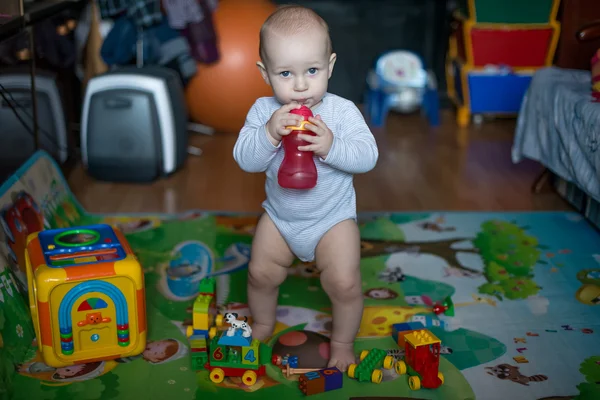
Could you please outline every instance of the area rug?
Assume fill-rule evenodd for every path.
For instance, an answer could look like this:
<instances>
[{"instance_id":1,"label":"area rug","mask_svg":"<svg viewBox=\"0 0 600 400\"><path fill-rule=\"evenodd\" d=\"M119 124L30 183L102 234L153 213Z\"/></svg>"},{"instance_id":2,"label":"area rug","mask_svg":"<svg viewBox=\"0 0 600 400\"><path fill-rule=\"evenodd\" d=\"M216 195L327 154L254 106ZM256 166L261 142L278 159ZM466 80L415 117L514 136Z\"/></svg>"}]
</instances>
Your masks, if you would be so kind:
<instances>
[{"instance_id":1,"label":"area rug","mask_svg":"<svg viewBox=\"0 0 600 400\"><path fill-rule=\"evenodd\" d=\"M96 215L86 212L75 199L54 161L41 151L1 187L2 223L0 289L0 398L17 399L225 399L305 398L299 388L298 375L286 376L279 367L267 361L266 375L247 387L240 378L227 378L219 384L212 383L206 370L194 371L186 329L192 322L192 306L203 277L215 277L219 313L234 312L252 322L246 303L247 268L257 216L194 211L173 215ZM406 376L384 367L381 383L360 382L344 374L341 387L311 397L338 399L537 399L600 399L600 236L579 214L570 212L505 213L437 212L423 213L400 212L361 214L362 258L361 263L365 308L355 351L381 349L401 361L405 350L398 345L393 329L426 329L441 340L440 370L445 382L437 389L411 390ZM52 369L42 361L30 316L23 256L23 227L31 225L31 209L42 216L46 229L105 223L121 228L144 269L147 311L148 345L140 356ZM331 323L330 304L320 284L318 272L313 264L295 263L280 291L276 332L269 344L274 354L297 356L299 368L322 368L326 364ZM433 311L452 300L454 315Z\"/></svg>"}]
</instances>

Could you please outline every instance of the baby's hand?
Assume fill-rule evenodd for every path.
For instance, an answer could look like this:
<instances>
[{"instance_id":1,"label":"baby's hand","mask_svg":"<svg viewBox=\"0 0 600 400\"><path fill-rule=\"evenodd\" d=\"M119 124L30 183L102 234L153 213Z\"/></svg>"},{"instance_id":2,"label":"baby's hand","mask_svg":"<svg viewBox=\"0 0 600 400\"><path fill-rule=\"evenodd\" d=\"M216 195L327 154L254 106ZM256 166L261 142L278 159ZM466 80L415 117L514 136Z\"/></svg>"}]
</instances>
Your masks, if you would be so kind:
<instances>
[{"instance_id":1,"label":"baby's hand","mask_svg":"<svg viewBox=\"0 0 600 400\"><path fill-rule=\"evenodd\" d=\"M266 125L268 136L272 144L276 146L281 142L282 137L288 135L291 131L290 129L286 129L286 126L298 126L304 118L300 115L290 113L291 110L300 108L301 106L299 103L293 102L283 106L279 109L275 111Z\"/></svg>"},{"instance_id":2,"label":"baby's hand","mask_svg":"<svg viewBox=\"0 0 600 400\"><path fill-rule=\"evenodd\" d=\"M297 147L301 151L311 151L316 155L325 160L331 147L333 140L333 134L318 114L316 117L310 117L308 121L312 124L306 124L305 127L309 130L313 132L316 136L304 134L299 134L297 137L310 143L309 145L301 146Z\"/></svg>"}]
</instances>

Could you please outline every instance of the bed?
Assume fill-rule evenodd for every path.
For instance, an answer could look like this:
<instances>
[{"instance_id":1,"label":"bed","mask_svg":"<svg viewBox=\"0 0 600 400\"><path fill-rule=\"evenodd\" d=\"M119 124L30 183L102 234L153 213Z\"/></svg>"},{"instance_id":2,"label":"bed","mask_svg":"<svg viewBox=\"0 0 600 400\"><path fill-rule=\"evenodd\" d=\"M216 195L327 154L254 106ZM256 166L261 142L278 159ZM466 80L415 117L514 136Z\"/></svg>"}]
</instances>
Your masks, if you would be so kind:
<instances>
[{"instance_id":1,"label":"bed","mask_svg":"<svg viewBox=\"0 0 600 400\"><path fill-rule=\"evenodd\" d=\"M536 71L521 106L511 156L515 164L526 158L537 161L546 167L547 171L542 177L549 177L558 193L585 215L598 227L600 227L600 127L600 102L595 102L592 93L592 77L590 71L549 67ZM597 37L600 37L600 29L597 29Z\"/></svg>"}]
</instances>

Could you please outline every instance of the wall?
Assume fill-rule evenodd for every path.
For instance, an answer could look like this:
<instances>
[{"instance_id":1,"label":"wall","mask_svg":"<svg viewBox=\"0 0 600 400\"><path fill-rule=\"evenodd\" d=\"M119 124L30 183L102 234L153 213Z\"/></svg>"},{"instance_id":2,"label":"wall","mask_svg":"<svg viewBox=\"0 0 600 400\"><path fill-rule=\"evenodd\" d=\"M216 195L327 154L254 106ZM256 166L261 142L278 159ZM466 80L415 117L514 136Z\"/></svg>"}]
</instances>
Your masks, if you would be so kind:
<instances>
[{"instance_id":1,"label":"wall","mask_svg":"<svg viewBox=\"0 0 600 400\"><path fill-rule=\"evenodd\" d=\"M447 0L297 0L292 3L306 6L316 11L329 25L334 49L338 57L329 88L330 92L340 95L358 103L363 102L367 73L381 53L394 49L402 49L414 51L422 56L426 65L433 69L436 74L441 92L445 92L445 57L447 49L449 29L449 13L447 9ZM286 4L290 1L274 0L278 4Z\"/></svg>"}]
</instances>

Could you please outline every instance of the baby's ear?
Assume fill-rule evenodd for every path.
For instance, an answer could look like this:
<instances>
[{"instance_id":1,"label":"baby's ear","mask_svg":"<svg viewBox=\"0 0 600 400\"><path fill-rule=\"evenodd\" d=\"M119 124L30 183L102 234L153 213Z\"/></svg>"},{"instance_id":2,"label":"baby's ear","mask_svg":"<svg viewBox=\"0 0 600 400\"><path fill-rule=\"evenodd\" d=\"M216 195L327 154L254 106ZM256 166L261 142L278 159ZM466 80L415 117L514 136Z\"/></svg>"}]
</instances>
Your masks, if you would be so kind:
<instances>
[{"instance_id":1,"label":"baby's ear","mask_svg":"<svg viewBox=\"0 0 600 400\"><path fill-rule=\"evenodd\" d=\"M331 78L332 73L337 57L336 53L332 53L329 59L329 65L328 78Z\"/></svg>"},{"instance_id":2,"label":"baby's ear","mask_svg":"<svg viewBox=\"0 0 600 400\"><path fill-rule=\"evenodd\" d=\"M265 66L261 61L257 61L257 63L256 64L261 74L261 75L267 84L270 85L270 83L267 71Z\"/></svg>"}]
</instances>

